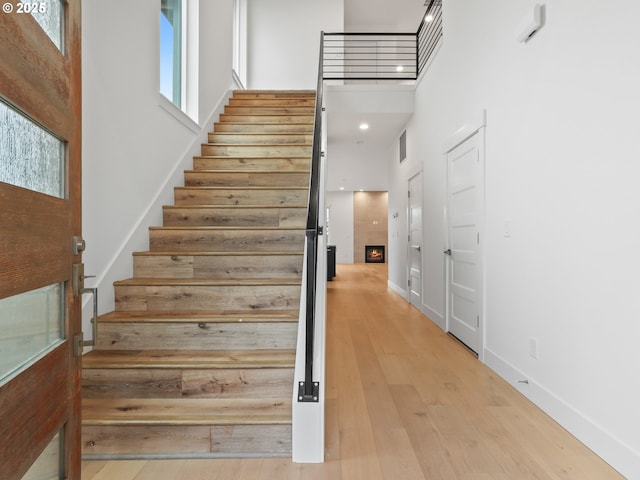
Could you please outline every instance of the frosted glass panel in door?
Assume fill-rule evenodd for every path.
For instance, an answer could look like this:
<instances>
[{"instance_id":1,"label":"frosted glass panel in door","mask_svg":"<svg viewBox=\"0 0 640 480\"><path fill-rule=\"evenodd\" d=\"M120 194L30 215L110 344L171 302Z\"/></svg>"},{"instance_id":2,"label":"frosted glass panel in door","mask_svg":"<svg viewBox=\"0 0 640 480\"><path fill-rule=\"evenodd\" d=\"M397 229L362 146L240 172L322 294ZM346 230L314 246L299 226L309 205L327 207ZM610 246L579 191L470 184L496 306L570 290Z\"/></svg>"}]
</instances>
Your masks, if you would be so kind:
<instances>
[{"instance_id":1,"label":"frosted glass panel in door","mask_svg":"<svg viewBox=\"0 0 640 480\"><path fill-rule=\"evenodd\" d=\"M60 0L37 0L37 2L32 0L21 0L21 5L16 6L17 11L23 13L30 13L49 37L59 50L62 50L63 28L63 16L64 8Z\"/></svg>"},{"instance_id":2,"label":"frosted glass panel in door","mask_svg":"<svg viewBox=\"0 0 640 480\"><path fill-rule=\"evenodd\" d=\"M0 384L4 383L11 375L21 370L32 361L60 342L63 336L64 300L63 293L64 289L62 284L55 284L46 287L5 298L0 300L0 352Z\"/></svg>"},{"instance_id":3,"label":"frosted glass panel in door","mask_svg":"<svg viewBox=\"0 0 640 480\"><path fill-rule=\"evenodd\" d=\"M64 198L65 187L64 182L65 171L64 164L64 143L34 122L0 100L0 182L3 182L60 198Z\"/></svg>"}]
</instances>

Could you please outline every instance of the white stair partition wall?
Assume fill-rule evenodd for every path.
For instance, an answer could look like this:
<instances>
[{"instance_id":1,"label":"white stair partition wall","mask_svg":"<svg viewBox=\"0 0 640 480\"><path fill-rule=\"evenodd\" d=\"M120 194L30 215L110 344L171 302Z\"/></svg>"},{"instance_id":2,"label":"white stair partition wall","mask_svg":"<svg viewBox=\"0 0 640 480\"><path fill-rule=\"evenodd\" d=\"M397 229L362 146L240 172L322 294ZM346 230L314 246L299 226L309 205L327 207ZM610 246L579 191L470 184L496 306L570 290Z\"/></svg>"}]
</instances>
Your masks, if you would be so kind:
<instances>
[{"instance_id":1,"label":"white stair partition wall","mask_svg":"<svg viewBox=\"0 0 640 480\"><path fill-rule=\"evenodd\" d=\"M318 235L317 256L314 354L313 381L319 382L319 402L298 402L298 385L305 380L306 299L306 283L307 273L306 264L307 246L305 241L304 261L295 366L292 405L292 460L296 463L324 463L325 422L325 386L326 304L327 272L327 245L326 234ZM326 157L320 157L320 181L319 218L323 224L323 229L326 233L325 197ZM326 128L326 112L322 112L322 152L326 152L327 139Z\"/></svg>"}]
</instances>

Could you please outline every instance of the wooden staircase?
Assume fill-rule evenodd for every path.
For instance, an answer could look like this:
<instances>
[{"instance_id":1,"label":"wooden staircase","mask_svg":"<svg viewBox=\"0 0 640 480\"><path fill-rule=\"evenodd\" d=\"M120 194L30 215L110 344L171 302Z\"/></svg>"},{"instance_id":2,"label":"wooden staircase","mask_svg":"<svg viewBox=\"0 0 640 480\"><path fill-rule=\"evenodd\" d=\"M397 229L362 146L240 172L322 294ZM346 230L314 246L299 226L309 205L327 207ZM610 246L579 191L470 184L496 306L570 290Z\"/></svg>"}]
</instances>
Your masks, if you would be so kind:
<instances>
[{"instance_id":1,"label":"wooden staircase","mask_svg":"<svg viewBox=\"0 0 640 480\"><path fill-rule=\"evenodd\" d=\"M259 456L291 454L291 398L303 256L315 98L314 92L236 91L193 164L193 170L185 171L185 186L175 188L175 205L164 206L163 226L150 228L150 251L134 253L134 277L115 283L115 311L98 318L97 348L83 357L83 455L88 458Z\"/></svg>"}]
</instances>

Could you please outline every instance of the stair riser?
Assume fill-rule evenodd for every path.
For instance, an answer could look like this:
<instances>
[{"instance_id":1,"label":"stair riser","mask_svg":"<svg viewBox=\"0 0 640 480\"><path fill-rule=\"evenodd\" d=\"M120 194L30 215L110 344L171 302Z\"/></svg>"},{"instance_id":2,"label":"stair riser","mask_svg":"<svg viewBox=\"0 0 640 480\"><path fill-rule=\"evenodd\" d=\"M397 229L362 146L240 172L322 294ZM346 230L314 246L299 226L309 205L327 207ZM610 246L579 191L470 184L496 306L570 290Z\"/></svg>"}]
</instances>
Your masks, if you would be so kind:
<instances>
[{"instance_id":1,"label":"stair riser","mask_svg":"<svg viewBox=\"0 0 640 480\"><path fill-rule=\"evenodd\" d=\"M193 162L194 170L238 170L242 173L254 171L259 171L284 172L288 171L309 172L310 170L311 159L307 157L279 158L269 158L261 157L249 158L227 157L195 157Z\"/></svg>"},{"instance_id":2,"label":"stair riser","mask_svg":"<svg viewBox=\"0 0 640 480\"><path fill-rule=\"evenodd\" d=\"M283 134L290 133L313 133L313 124L268 124L264 123L260 124L232 123L226 123L216 122L214 125L214 131L221 133L262 133L260 134L277 133Z\"/></svg>"},{"instance_id":3,"label":"stair riser","mask_svg":"<svg viewBox=\"0 0 640 480\"><path fill-rule=\"evenodd\" d=\"M234 115L303 115L307 116L315 114L315 106L231 106L227 105L224 112L225 114Z\"/></svg>"},{"instance_id":4,"label":"stair riser","mask_svg":"<svg viewBox=\"0 0 640 480\"><path fill-rule=\"evenodd\" d=\"M297 332L297 322L267 323L238 323L230 324L208 323L165 323L161 324L145 323L98 323L98 348L105 350L163 350L178 347L183 350L225 350L290 349L295 348Z\"/></svg>"},{"instance_id":5,"label":"stair riser","mask_svg":"<svg viewBox=\"0 0 640 480\"><path fill-rule=\"evenodd\" d=\"M315 91L311 90L234 90L232 98L239 99L315 99Z\"/></svg>"},{"instance_id":6,"label":"stair riser","mask_svg":"<svg viewBox=\"0 0 640 480\"><path fill-rule=\"evenodd\" d=\"M163 226L217 226L264 227L303 228L306 224L307 208L256 208L192 207L164 207Z\"/></svg>"},{"instance_id":7,"label":"stair riser","mask_svg":"<svg viewBox=\"0 0 640 480\"><path fill-rule=\"evenodd\" d=\"M313 140L313 135L295 134L256 134L212 133L208 133L208 139L209 143L231 144L254 144L258 145L271 144L311 144Z\"/></svg>"},{"instance_id":8,"label":"stair riser","mask_svg":"<svg viewBox=\"0 0 640 480\"><path fill-rule=\"evenodd\" d=\"M241 397L262 398L275 398L290 396L293 379L293 368L262 368L260 369L185 369L84 369L82 380L82 394L84 398L235 398Z\"/></svg>"},{"instance_id":9,"label":"stair riser","mask_svg":"<svg viewBox=\"0 0 640 480\"><path fill-rule=\"evenodd\" d=\"M255 205L276 206L280 205L292 207L306 207L309 192L305 189L277 189L272 190L264 189L254 190L226 189L220 188L216 189L198 188L176 188L174 193L175 205L179 206L202 205L236 205L240 206Z\"/></svg>"},{"instance_id":10,"label":"stair riser","mask_svg":"<svg viewBox=\"0 0 640 480\"><path fill-rule=\"evenodd\" d=\"M240 310L270 309L274 310L293 309L299 306L300 286L296 285L226 286L139 286L115 285L115 311L165 311Z\"/></svg>"},{"instance_id":11,"label":"stair riser","mask_svg":"<svg viewBox=\"0 0 640 480\"><path fill-rule=\"evenodd\" d=\"M173 251L180 250L186 252L212 252L283 251L299 252L304 248L305 234L304 230L290 230L286 231L272 230L241 231L237 230L224 231L189 229L180 230L170 229L151 229L150 234L150 246L152 251Z\"/></svg>"},{"instance_id":12,"label":"stair riser","mask_svg":"<svg viewBox=\"0 0 640 480\"><path fill-rule=\"evenodd\" d=\"M200 186L223 187L301 187L309 187L309 174L301 172L250 172L246 173L234 172L191 171L190 171L185 172L185 186L192 187Z\"/></svg>"},{"instance_id":13,"label":"stair riser","mask_svg":"<svg viewBox=\"0 0 640 480\"><path fill-rule=\"evenodd\" d=\"M315 108L315 98L302 99L260 99L231 98L229 102L229 106L242 106L246 107L255 106L265 107L274 106L287 106L308 107Z\"/></svg>"},{"instance_id":14,"label":"stair riser","mask_svg":"<svg viewBox=\"0 0 640 480\"><path fill-rule=\"evenodd\" d=\"M252 124L304 124L313 126L314 122L314 115L242 115L220 114L220 121L222 122Z\"/></svg>"},{"instance_id":15,"label":"stair riser","mask_svg":"<svg viewBox=\"0 0 640 480\"><path fill-rule=\"evenodd\" d=\"M228 145L202 144L201 151L203 156L217 156L240 157L285 157L289 156L310 157L312 149L310 145L240 145Z\"/></svg>"},{"instance_id":16,"label":"stair riser","mask_svg":"<svg viewBox=\"0 0 640 480\"><path fill-rule=\"evenodd\" d=\"M242 278L288 278L301 277L303 264L303 255L233 256L201 256L175 255L155 256L134 256L134 276L141 278L204 278L219 279Z\"/></svg>"},{"instance_id":17,"label":"stair riser","mask_svg":"<svg viewBox=\"0 0 640 480\"><path fill-rule=\"evenodd\" d=\"M184 456L205 458L235 455L255 456L266 455L288 455L291 451L291 425L247 425L225 426L97 426L85 425L82 429L83 456L88 459L102 456L132 458L152 455L163 456Z\"/></svg>"}]
</instances>

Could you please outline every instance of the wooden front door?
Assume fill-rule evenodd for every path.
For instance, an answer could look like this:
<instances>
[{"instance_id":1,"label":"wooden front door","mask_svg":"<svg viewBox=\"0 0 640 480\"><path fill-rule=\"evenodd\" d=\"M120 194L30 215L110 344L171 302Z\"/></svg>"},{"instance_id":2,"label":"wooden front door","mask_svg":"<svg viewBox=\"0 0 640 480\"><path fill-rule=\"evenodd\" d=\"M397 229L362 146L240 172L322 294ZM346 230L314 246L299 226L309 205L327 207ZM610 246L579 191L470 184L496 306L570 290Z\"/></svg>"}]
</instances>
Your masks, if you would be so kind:
<instances>
[{"instance_id":1,"label":"wooden front door","mask_svg":"<svg viewBox=\"0 0 640 480\"><path fill-rule=\"evenodd\" d=\"M73 292L73 265L81 263L81 251L75 254L73 237L81 237L81 127L80 0L52 0L22 3L13 0L4 2L0 16L0 478L6 480L38 478L80 479L80 359L74 351L74 342L81 331L80 299Z\"/></svg>"}]
</instances>

